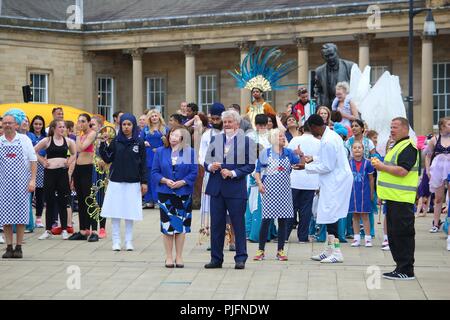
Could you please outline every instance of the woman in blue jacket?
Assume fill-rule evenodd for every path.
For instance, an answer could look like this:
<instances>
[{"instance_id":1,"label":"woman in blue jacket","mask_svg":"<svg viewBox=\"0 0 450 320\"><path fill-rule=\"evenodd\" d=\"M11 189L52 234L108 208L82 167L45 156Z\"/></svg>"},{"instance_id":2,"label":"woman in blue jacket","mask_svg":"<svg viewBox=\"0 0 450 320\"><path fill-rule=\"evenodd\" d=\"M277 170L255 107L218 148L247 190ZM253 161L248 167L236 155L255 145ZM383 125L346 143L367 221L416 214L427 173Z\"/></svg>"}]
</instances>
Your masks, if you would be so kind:
<instances>
[{"instance_id":1,"label":"woman in blue jacket","mask_svg":"<svg viewBox=\"0 0 450 320\"><path fill-rule=\"evenodd\" d=\"M190 136L187 130L177 127L170 129L168 135L167 146L159 148L155 153L152 168L152 179L157 184L156 188L160 210L161 230L163 237L166 254L166 258L165 267L172 268L175 266L180 268L184 267L182 256L182 252L186 233L190 233L190 229L192 216L192 196L195 182L198 172L198 168L195 153L187 141ZM174 242L176 252L175 265L173 258L173 246Z\"/></svg>"},{"instance_id":2,"label":"woman in blue jacket","mask_svg":"<svg viewBox=\"0 0 450 320\"><path fill-rule=\"evenodd\" d=\"M113 251L121 251L120 225L121 219L125 219L125 249L132 252L134 249L132 241L133 237L133 222L143 220L142 205L142 195L147 192L146 153L143 139L139 139L139 134L136 119L133 115L126 113L120 117L120 128L117 137L108 145L104 142L101 143L99 151L102 158L106 163L111 163L110 172L110 180L107 187L103 204L101 211L101 216L105 218L111 218L112 226L112 231Z\"/></svg>"}]
</instances>

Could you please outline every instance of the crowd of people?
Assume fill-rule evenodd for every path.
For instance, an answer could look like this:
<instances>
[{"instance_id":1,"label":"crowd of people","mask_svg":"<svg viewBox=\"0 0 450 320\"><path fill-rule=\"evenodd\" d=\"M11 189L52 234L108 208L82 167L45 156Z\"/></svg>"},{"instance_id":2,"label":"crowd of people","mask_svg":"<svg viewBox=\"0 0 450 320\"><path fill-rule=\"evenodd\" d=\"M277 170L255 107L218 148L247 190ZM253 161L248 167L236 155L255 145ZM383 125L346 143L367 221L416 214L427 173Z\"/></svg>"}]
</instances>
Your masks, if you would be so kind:
<instances>
[{"instance_id":1,"label":"crowd of people","mask_svg":"<svg viewBox=\"0 0 450 320\"><path fill-rule=\"evenodd\" d=\"M350 247L374 247L375 215L385 213L381 250L390 250L397 267L393 272L383 274L388 279L414 279L414 219L433 209L434 215L430 232L437 233L443 223L439 217L448 210L445 202L450 176L450 117L440 119L438 135L415 141L409 138L409 121L401 117L392 119L390 140L385 150L377 150L377 132L369 129L348 94L348 84L343 82L336 85L336 97L331 107L314 105L306 88L298 89L298 101L287 104L285 111L277 113L264 99L262 89L252 88L252 102L241 115L241 107L236 104L226 107L216 101L206 113L199 112L197 104L182 102L178 111L165 120L158 110L152 109L140 116L118 111L114 114L115 138L103 133L104 118L100 115L80 114L76 124L64 120L64 109L53 109L53 119L47 128L44 118L38 115L30 121L21 110L14 109L7 112L0 121L0 222L5 237L0 235L0 242L8 244L3 258L21 258L24 232L36 228L45 229L38 239L45 240L60 234L62 239L95 242L107 237L106 218L111 219L112 250L121 251L120 222L125 221L125 250L133 251L133 223L143 219L143 209L159 207L160 225L165 253L165 267L184 267L183 250L186 234L191 232L192 219L201 219L202 229L210 238L211 259L204 268L222 268L225 241L235 253L235 269L243 269L248 258L247 240L260 244L252 260L259 261L266 257L266 242L275 238L278 244L275 258L281 261L289 260L284 243L292 238L292 231L296 230L295 238L301 243L316 241L325 242L325 249L311 258L322 263L339 263L345 261L340 245L351 239ZM192 215L194 190L201 183L201 218ZM74 231L73 210L78 210L78 232ZM100 217L92 215L92 207L99 209ZM12 248L14 231L17 235L16 247ZM450 252L450 234L447 240L447 248ZM45 225L41 218L45 207Z\"/></svg>"}]
</instances>

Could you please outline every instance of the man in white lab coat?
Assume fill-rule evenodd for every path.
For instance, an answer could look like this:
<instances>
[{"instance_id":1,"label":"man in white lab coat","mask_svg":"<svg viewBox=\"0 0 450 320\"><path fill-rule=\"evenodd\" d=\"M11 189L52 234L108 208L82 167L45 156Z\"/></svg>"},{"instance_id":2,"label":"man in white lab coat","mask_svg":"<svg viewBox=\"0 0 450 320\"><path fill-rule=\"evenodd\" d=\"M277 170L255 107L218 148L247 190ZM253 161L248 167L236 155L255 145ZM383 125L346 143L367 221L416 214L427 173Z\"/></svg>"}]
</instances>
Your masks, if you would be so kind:
<instances>
[{"instance_id":1,"label":"man in white lab coat","mask_svg":"<svg viewBox=\"0 0 450 320\"><path fill-rule=\"evenodd\" d=\"M325 250L311 259L325 263L332 263L343 262L343 258L340 248L340 244L338 238L338 220L347 216L352 188L353 182L353 175L349 165L346 151L340 136L326 126L323 120L320 116L315 114L310 116L307 122L311 128L311 132L315 137L320 136L321 140L320 149L318 157L305 157L306 164L300 164L297 169L305 169L306 173L319 174L319 183L320 191L317 214L317 223L327 225L328 239Z\"/></svg>"}]
</instances>

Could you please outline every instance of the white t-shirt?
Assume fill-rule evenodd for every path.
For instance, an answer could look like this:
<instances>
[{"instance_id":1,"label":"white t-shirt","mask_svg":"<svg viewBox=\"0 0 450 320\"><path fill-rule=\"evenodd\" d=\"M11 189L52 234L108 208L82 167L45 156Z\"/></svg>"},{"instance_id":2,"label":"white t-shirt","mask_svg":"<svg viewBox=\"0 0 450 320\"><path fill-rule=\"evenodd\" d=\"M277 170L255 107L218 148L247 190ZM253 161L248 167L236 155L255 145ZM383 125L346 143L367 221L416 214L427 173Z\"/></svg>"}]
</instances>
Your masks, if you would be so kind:
<instances>
[{"instance_id":1,"label":"white t-shirt","mask_svg":"<svg viewBox=\"0 0 450 320\"><path fill-rule=\"evenodd\" d=\"M6 139L5 135L1 136L0 139L0 148L4 146L10 146L19 145L19 141L23 148L25 159L27 161L37 161L37 157L33 146L31 141L29 137L23 134L17 133L16 134L16 135L12 141L11 142Z\"/></svg>"},{"instance_id":2,"label":"white t-shirt","mask_svg":"<svg viewBox=\"0 0 450 320\"><path fill-rule=\"evenodd\" d=\"M320 140L316 138L310 134L306 133L301 136L295 137L289 142L288 148L292 150L296 150L299 144L301 149L305 156L310 156L317 157L319 153L320 147ZM291 175L291 186L293 189L306 190L319 190L319 178L318 174L309 174L304 171L306 170L292 170Z\"/></svg>"}]
</instances>

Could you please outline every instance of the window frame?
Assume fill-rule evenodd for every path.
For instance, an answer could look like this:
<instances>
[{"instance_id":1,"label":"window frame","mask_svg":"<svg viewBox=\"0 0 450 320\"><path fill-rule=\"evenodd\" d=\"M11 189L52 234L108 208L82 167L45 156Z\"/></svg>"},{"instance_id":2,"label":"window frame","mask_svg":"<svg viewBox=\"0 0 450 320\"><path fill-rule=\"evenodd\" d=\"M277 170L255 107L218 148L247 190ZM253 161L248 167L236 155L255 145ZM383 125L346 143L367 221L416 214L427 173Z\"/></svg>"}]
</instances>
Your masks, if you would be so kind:
<instances>
[{"instance_id":1,"label":"window frame","mask_svg":"<svg viewBox=\"0 0 450 320\"><path fill-rule=\"evenodd\" d=\"M150 74L145 76L146 100L146 109L148 110L154 108L155 108L160 111L161 115L165 118L168 111L167 108L167 100L168 96L167 89L168 88L167 81L167 75L157 74ZM160 84L160 91L154 91L155 93L158 92L160 93L160 98L164 99L164 103L159 106L161 108L157 108L157 105L151 105L150 102L150 80L152 79L156 79L163 80L164 82L164 90L161 90L161 81Z\"/></svg>"},{"instance_id":2,"label":"window frame","mask_svg":"<svg viewBox=\"0 0 450 320\"><path fill-rule=\"evenodd\" d=\"M106 120L112 123L113 119L113 112L114 114L116 108L115 105L116 100L115 91L116 86L115 81L116 83L116 79L113 75L98 74L96 77L96 89L97 95L96 112L99 114L103 115L105 119ZM103 92L107 94L110 93L111 95L111 104L110 106L106 105L100 105L99 103L100 97ZM111 80L111 92L107 91L100 91L100 82L98 82L102 79ZM101 109L107 109L105 108L110 108L109 117L106 117L101 111Z\"/></svg>"},{"instance_id":3,"label":"window frame","mask_svg":"<svg viewBox=\"0 0 450 320\"><path fill-rule=\"evenodd\" d=\"M209 106L210 106L215 102L220 101L220 73L218 72L200 72L198 73L197 74L197 101L199 109L199 112L204 112L202 113L208 114L209 110ZM213 101L210 103L206 103L206 110L204 110L202 100L202 88L201 77L215 77L215 97L213 97ZM206 92L210 91L214 91L212 90L208 90L208 87L206 91Z\"/></svg>"},{"instance_id":4,"label":"window frame","mask_svg":"<svg viewBox=\"0 0 450 320\"><path fill-rule=\"evenodd\" d=\"M51 71L45 70L31 69L27 71L27 78L29 82L33 100L28 102L31 102L29 103L45 104L49 104L50 102L50 89L51 75ZM34 78L33 81L31 77L35 75L41 76L45 76L45 87L37 87L37 89L33 86ZM34 95L34 90L44 90L45 94L45 100L43 101L34 101L35 93Z\"/></svg>"},{"instance_id":5,"label":"window frame","mask_svg":"<svg viewBox=\"0 0 450 320\"><path fill-rule=\"evenodd\" d=\"M437 128L440 117L441 118L440 114L443 110L445 116L450 116L450 61L445 61L443 62L433 62L432 79L433 104L432 108L433 116L433 127ZM444 72L444 76L445 77L441 78L439 72L439 66L443 65ZM441 98L443 98L444 102L443 104L444 108L442 109L439 107ZM443 92L439 92L440 88L440 82L443 81ZM437 98L437 104L435 102Z\"/></svg>"}]
</instances>

